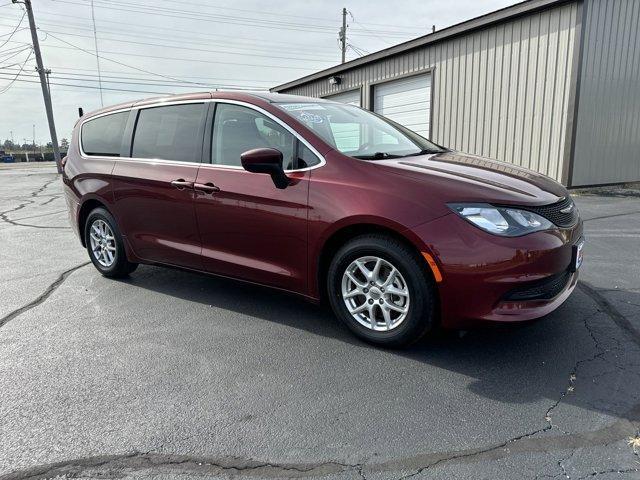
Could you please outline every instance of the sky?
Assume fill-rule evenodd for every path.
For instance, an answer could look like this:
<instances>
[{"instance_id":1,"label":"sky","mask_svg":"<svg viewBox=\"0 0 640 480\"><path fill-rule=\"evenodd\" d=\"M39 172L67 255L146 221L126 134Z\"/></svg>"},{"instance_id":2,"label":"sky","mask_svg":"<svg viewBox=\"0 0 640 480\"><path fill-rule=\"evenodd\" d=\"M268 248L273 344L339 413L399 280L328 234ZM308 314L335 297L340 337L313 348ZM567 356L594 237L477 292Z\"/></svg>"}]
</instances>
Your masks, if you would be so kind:
<instances>
[{"instance_id":1,"label":"sky","mask_svg":"<svg viewBox=\"0 0 640 480\"><path fill-rule=\"evenodd\" d=\"M268 2L256 0L93 0L98 53L102 78L102 93L99 88L92 16L91 0L32 0L44 65L50 71L51 92L58 139L69 138L81 106L87 112L108 105L170 93L183 93L223 88L266 89L340 63L338 36L343 6L348 9L347 60L429 33L433 24L440 29L516 3L512 0L337 0L272 0ZM32 143L34 124L36 144L46 144L50 139L40 84L37 75L27 18L21 5L10 4L10 0L0 0L0 144L13 135L15 143Z\"/></svg>"}]
</instances>

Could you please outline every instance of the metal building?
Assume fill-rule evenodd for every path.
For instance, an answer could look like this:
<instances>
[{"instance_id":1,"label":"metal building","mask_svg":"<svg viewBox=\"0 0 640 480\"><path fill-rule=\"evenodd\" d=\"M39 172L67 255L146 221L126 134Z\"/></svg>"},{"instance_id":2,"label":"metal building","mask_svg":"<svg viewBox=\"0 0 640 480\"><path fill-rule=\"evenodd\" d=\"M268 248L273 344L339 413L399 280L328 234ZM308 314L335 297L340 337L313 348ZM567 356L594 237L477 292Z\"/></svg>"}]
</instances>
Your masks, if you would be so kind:
<instances>
[{"instance_id":1,"label":"metal building","mask_svg":"<svg viewBox=\"0 0 640 480\"><path fill-rule=\"evenodd\" d=\"M527 167L550 176L569 186L580 186L640 181L640 0L529 0L275 87L271 91L329 98L361 106L387 116L446 147Z\"/></svg>"}]
</instances>

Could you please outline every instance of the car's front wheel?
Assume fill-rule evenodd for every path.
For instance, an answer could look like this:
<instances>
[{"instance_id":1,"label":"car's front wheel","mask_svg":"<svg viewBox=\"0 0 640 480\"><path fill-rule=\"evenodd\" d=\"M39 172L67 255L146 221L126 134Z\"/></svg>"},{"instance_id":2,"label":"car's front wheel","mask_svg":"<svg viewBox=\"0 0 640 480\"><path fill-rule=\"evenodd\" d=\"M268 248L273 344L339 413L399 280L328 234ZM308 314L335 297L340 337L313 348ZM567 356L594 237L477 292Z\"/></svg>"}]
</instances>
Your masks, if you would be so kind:
<instances>
[{"instance_id":1,"label":"car's front wheel","mask_svg":"<svg viewBox=\"0 0 640 480\"><path fill-rule=\"evenodd\" d=\"M415 342L431 329L434 323L435 289L433 281L424 262L410 246L390 236L372 234L354 238L339 249L332 260L327 274L327 290L332 308L338 317L357 335L368 342L391 347L401 347Z\"/></svg>"},{"instance_id":2,"label":"car's front wheel","mask_svg":"<svg viewBox=\"0 0 640 480\"><path fill-rule=\"evenodd\" d=\"M85 243L91 260L94 265L104 276L114 278L125 277L136 269L138 265L127 260L122 237L113 216L104 208L95 208L88 216L85 225Z\"/></svg>"}]
</instances>

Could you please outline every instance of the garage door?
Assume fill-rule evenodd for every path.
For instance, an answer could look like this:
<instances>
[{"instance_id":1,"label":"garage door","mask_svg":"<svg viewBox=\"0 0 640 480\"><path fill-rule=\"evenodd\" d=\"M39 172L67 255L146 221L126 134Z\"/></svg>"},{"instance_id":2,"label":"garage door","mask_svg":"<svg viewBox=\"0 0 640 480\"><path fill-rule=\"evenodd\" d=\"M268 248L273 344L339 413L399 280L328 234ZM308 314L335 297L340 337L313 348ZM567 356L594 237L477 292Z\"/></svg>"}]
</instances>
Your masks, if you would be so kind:
<instances>
[{"instance_id":1,"label":"garage door","mask_svg":"<svg viewBox=\"0 0 640 480\"><path fill-rule=\"evenodd\" d=\"M430 106L431 90L431 77L428 73L387 82L374 86L373 104L375 112L391 119L425 137L429 137Z\"/></svg>"},{"instance_id":2,"label":"garage door","mask_svg":"<svg viewBox=\"0 0 640 480\"><path fill-rule=\"evenodd\" d=\"M336 147L342 151L353 151L358 149L360 142L360 128L358 124L354 123L331 123L331 129ZM357 89L326 97L326 99L359 107L361 106L360 97L360 89Z\"/></svg>"},{"instance_id":3,"label":"garage door","mask_svg":"<svg viewBox=\"0 0 640 480\"><path fill-rule=\"evenodd\" d=\"M360 93L360 89L355 89L357 90L352 90L338 94L326 97L329 100L348 104L353 105L360 107L361 105Z\"/></svg>"}]
</instances>

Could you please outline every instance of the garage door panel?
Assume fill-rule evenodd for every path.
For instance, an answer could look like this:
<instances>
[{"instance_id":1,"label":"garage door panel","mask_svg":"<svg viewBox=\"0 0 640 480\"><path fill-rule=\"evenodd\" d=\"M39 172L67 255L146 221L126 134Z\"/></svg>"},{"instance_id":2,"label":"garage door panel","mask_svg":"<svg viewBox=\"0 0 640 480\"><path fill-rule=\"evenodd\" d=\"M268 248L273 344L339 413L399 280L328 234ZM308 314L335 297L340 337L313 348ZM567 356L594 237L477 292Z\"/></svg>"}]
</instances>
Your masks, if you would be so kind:
<instances>
[{"instance_id":1,"label":"garage door panel","mask_svg":"<svg viewBox=\"0 0 640 480\"><path fill-rule=\"evenodd\" d=\"M360 107L361 105L361 96L359 88L358 90L352 90L333 95L326 97L326 99L342 103L353 105Z\"/></svg>"},{"instance_id":2,"label":"garage door panel","mask_svg":"<svg viewBox=\"0 0 640 480\"><path fill-rule=\"evenodd\" d=\"M424 113L429 111L431 105L427 102L428 103L424 103L406 104L401 106L393 107L389 107L384 109L384 115L387 116L400 113L409 116L415 114L419 115L424 121Z\"/></svg>"},{"instance_id":3,"label":"garage door panel","mask_svg":"<svg viewBox=\"0 0 640 480\"><path fill-rule=\"evenodd\" d=\"M392 107L409 103L422 102L427 102L430 98L430 89L419 89L417 90L391 94L387 94L384 90L382 92L378 91L375 98L378 102L382 102L386 106Z\"/></svg>"},{"instance_id":4,"label":"garage door panel","mask_svg":"<svg viewBox=\"0 0 640 480\"><path fill-rule=\"evenodd\" d=\"M391 119L423 136L428 137L429 133L430 110L431 106L431 79L430 74L424 74L387 82L374 86L373 99L375 112Z\"/></svg>"}]
</instances>

